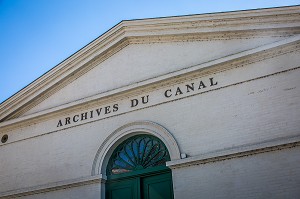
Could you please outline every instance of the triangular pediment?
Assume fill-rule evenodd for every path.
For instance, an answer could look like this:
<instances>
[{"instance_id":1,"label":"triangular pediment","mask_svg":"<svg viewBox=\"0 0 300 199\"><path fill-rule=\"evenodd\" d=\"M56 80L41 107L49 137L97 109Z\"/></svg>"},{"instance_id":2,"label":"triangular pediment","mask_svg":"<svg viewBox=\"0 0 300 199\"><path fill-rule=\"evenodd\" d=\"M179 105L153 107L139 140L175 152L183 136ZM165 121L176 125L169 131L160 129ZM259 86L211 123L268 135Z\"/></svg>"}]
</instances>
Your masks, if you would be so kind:
<instances>
[{"instance_id":1,"label":"triangular pediment","mask_svg":"<svg viewBox=\"0 0 300 199\"><path fill-rule=\"evenodd\" d=\"M283 38L275 37L268 37L264 38L255 38L222 40L200 41L180 42L160 43L130 44L106 60L96 66L89 71L79 77L51 95L22 115L28 115L70 103L99 94L138 83L145 80L151 79L184 69L232 55L268 44L273 43Z\"/></svg>"},{"instance_id":2,"label":"triangular pediment","mask_svg":"<svg viewBox=\"0 0 300 199\"><path fill-rule=\"evenodd\" d=\"M299 8L289 9L270 9L266 12L260 11L247 11L206 15L200 15L131 21L123 21L106 33L95 40L8 100L1 104L0 111L0 120L4 121L20 117L26 117L53 109L64 108L77 103L81 103L83 99L91 100L117 92L123 92L134 87L142 82L153 80L161 81L166 75L194 68L199 70L199 65L207 64L213 66L217 63L234 61L238 59L245 59L258 52L263 52L291 44L299 40L298 36L300 29L295 24L295 13L299 13Z\"/></svg>"}]
</instances>

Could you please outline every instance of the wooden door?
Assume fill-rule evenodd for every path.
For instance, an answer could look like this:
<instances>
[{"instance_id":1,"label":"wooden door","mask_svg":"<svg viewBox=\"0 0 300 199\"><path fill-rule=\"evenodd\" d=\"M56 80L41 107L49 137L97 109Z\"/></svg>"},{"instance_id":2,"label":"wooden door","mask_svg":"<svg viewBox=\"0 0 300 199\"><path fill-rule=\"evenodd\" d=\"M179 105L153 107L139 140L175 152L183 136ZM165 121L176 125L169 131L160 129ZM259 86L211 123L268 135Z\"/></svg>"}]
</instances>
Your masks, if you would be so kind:
<instances>
[{"instance_id":1,"label":"wooden door","mask_svg":"<svg viewBox=\"0 0 300 199\"><path fill-rule=\"evenodd\" d=\"M153 174L149 176L139 176L129 179L125 179L123 180L119 179L116 181L112 181L107 183L106 194L107 199L173 199L173 192L171 172L160 174Z\"/></svg>"},{"instance_id":2,"label":"wooden door","mask_svg":"<svg viewBox=\"0 0 300 199\"><path fill-rule=\"evenodd\" d=\"M173 199L173 193L172 180L171 173L167 173L165 174L157 175L144 178L145 179L142 179L143 188L142 191L143 199Z\"/></svg>"},{"instance_id":3,"label":"wooden door","mask_svg":"<svg viewBox=\"0 0 300 199\"><path fill-rule=\"evenodd\" d=\"M109 199L140 199L139 188L140 187L138 178L132 178L134 179L129 179L114 181L107 184L106 193L106 197Z\"/></svg>"}]
</instances>

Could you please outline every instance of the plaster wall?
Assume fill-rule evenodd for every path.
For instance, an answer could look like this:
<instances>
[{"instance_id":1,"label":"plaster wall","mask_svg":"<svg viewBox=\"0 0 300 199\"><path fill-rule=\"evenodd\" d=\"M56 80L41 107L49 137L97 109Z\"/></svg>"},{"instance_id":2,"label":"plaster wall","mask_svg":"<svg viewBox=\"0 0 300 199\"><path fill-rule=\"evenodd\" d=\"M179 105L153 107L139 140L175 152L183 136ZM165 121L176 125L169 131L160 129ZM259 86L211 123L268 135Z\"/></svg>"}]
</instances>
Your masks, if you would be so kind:
<instances>
[{"instance_id":1,"label":"plaster wall","mask_svg":"<svg viewBox=\"0 0 300 199\"><path fill-rule=\"evenodd\" d=\"M228 199L249 198L263 199L265 198L280 199L284 198L295 199L299 198L300 192L300 168L299 164L300 158L300 147L288 149L249 156L222 161L181 168L173 170L173 181L175 198L179 199L184 198L195 199L204 198L211 199L224 198Z\"/></svg>"}]
</instances>

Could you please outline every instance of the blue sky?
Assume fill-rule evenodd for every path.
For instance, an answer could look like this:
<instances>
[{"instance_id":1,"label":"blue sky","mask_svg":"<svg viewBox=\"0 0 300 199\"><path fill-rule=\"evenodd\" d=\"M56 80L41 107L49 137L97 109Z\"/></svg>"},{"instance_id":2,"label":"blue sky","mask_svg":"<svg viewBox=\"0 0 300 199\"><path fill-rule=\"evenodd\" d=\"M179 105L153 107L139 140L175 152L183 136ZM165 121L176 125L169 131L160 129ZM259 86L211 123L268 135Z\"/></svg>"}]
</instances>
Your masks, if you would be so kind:
<instances>
[{"instance_id":1,"label":"blue sky","mask_svg":"<svg viewBox=\"0 0 300 199\"><path fill-rule=\"evenodd\" d=\"M141 0L0 0L0 103L2 102L23 88L68 57L93 40L118 23L122 20L194 14L262 8L296 5L300 4L300 0L189 0L153 0L149 1Z\"/></svg>"}]
</instances>

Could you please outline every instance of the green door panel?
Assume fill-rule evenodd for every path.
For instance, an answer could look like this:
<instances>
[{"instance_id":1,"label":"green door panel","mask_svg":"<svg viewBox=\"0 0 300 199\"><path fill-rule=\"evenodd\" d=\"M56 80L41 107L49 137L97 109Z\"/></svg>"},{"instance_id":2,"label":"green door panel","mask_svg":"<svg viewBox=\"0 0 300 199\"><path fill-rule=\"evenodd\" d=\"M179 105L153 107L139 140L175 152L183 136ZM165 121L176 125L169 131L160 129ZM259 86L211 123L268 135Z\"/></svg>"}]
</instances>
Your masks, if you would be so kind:
<instances>
[{"instance_id":1,"label":"green door panel","mask_svg":"<svg viewBox=\"0 0 300 199\"><path fill-rule=\"evenodd\" d=\"M163 174L149 177L142 179L143 189L143 199L173 199L173 193L172 180L171 173L165 173L167 174Z\"/></svg>"},{"instance_id":2,"label":"green door panel","mask_svg":"<svg viewBox=\"0 0 300 199\"><path fill-rule=\"evenodd\" d=\"M124 180L122 181L111 182L106 185L107 186L106 191L106 197L109 199L139 199L139 189L138 191L139 184L138 179L132 179L128 180Z\"/></svg>"},{"instance_id":3,"label":"green door panel","mask_svg":"<svg viewBox=\"0 0 300 199\"><path fill-rule=\"evenodd\" d=\"M129 199L133 198L132 191L130 188L131 187L124 187L122 188L116 189L111 191L111 198L114 199L120 199L124 198L124 197Z\"/></svg>"}]
</instances>

